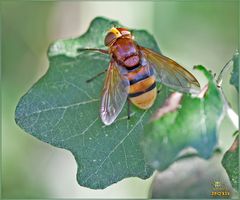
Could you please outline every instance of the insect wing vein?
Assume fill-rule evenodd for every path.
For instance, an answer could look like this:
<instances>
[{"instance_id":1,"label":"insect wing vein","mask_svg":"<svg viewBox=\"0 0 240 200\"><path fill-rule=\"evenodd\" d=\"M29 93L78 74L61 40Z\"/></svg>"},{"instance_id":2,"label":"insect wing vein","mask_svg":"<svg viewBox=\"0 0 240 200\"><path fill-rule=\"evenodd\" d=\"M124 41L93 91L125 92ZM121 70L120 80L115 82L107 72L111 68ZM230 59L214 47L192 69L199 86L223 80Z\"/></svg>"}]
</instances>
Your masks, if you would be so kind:
<instances>
[{"instance_id":1,"label":"insect wing vein","mask_svg":"<svg viewBox=\"0 0 240 200\"><path fill-rule=\"evenodd\" d=\"M180 65L171 59L155 52L147 48L141 47L140 47L142 54L147 57L146 58L150 65L154 70L156 74L159 79L159 81L168 86L182 92L198 93L200 88L200 85L197 80L193 75Z\"/></svg>"},{"instance_id":2,"label":"insect wing vein","mask_svg":"<svg viewBox=\"0 0 240 200\"><path fill-rule=\"evenodd\" d=\"M102 120L104 124L109 125L115 120L123 108L124 105L128 96L129 85L129 81L126 76L122 73L120 67L122 66L118 66L115 61L112 60L110 63L104 85L101 102L101 106L100 115Z\"/></svg>"}]
</instances>

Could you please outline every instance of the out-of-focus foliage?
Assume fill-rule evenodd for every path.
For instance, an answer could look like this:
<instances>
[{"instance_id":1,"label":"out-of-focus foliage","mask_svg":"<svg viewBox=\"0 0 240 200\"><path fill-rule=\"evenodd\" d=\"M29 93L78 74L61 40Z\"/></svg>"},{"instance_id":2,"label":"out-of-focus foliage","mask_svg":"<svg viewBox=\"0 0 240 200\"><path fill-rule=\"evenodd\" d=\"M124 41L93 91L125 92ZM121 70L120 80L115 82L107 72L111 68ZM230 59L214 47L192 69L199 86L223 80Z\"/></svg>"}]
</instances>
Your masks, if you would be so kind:
<instances>
[{"instance_id":1,"label":"out-of-focus foliage","mask_svg":"<svg viewBox=\"0 0 240 200\"><path fill-rule=\"evenodd\" d=\"M239 83L240 85L239 79L239 75L240 71L238 70L240 70L239 63L240 65L239 61L240 57L239 59L239 52L235 53L235 54L232 59L233 61L233 68L231 77L230 82L231 84L235 86L236 89L239 93Z\"/></svg>"},{"instance_id":2,"label":"out-of-focus foliage","mask_svg":"<svg viewBox=\"0 0 240 200\"><path fill-rule=\"evenodd\" d=\"M224 167L228 175L230 180L233 187L234 188L239 192L239 178L240 173L239 164L239 133L237 130L235 135L234 133L234 137L237 133L235 140L229 150L225 153L223 158L222 160L222 164ZM239 95L239 69L240 71L239 64L239 52L236 52L233 57L232 59L233 65L233 69L231 74L230 83L231 84L235 87Z\"/></svg>"},{"instance_id":3,"label":"out-of-focus foliage","mask_svg":"<svg viewBox=\"0 0 240 200\"><path fill-rule=\"evenodd\" d=\"M192 147L196 149L201 157L205 158L209 158L212 154L217 142L217 134L219 123L222 118L223 112L223 101L220 93L215 83L211 74L202 66L195 67L202 71L208 79L208 89L203 98L195 98L188 96L183 96L180 105L175 107L175 109L165 113L159 117L155 117L150 123L145 126L144 135L142 139L142 145L146 160L154 169L163 170L172 164L176 159L182 150L188 147ZM162 112L163 107L156 112ZM169 106L168 102L166 106Z\"/></svg>"},{"instance_id":4,"label":"out-of-focus foliage","mask_svg":"<svg viewBox=\"0 0 240 200\"><path fill-rule=\"evenodd\" d=\"M85 81L98 73L107 69L109 62L109 57L98 53L86 52L78 54L76 49L84 47L89 48L93 47L98 48L103 47L104 37L106 33L113 25L120 26L116 21L112 21L104 18L95 18L92 22L87 32L81 37L74 39L58 41L53 44L48 50L50 65L48 72L29 90L25 96L21 98L16 110L16 123L27 132L41 140L56 146L70 150L73 154L78 164L77 179L80 185L95 189L104 188L126 177L136 176L145 179L151 175L153 170L145 163L143 154L140 148L139 139L142 134L144 125L152 113L156 108L166 97L166 88L161 92L155 105L150 109L145 111L135 108L133 110L131 120L127 120L127 110L125 109L111 126L104 126L99 117L100 99L101 92L104 80L104 76L89 83ZM158 47L154 38L145 31L139 31L135 30L133 34L135 35L135 39L139 44L158 51Z\"/></svg>"},{"instance_id":5,"label":"out-of-focus foliage","mask_svg":"<svg viewBox=\"0 0 240 200\"><path fill-rule=\"evenodd\" d=\"M216 152L213 157L208 160L203 159L197 156L192 156L186 157L177 161L167 169L156 174L152 184L151 198L167 199L171 198L176 199L198 199L225 198L229 198L235 195L230 183L221 164L221 154ZM221 193L218 195L214 192Z\"/></svg>"},{"instance_id":6,"label":"out-of-focus foliage","mask_svg":"<svg viewBox=\"0 0 240 200\"><path fill-rule=\"evenodd\" d=\"M93 18L100 15L117 19L131 27L145 29L152 33L157 40L163 53L173 58L190 69L193 64L198 63L204 64L214 72L219 72L221 67L237 47L238 41L238 1L163 1L133 2L123 1L119 2L103 1L22 1L13 0L9 1L0 1L1 17L2 55L1 59L2 63L2 158L2 194L4 198L84 198L145 198L150 180L144 181L137 178L129 178L104 190L92 190L78 186L75 179L76 167L75 163L69 152L50 146L23 132L14 122L14 113L16 105L19 99L45 71L47 66L46 50L49 44L56 39L74 37L80 33L84 32ZM231 124L225 123L221 126L220 143L225 148L232 143L228 132L233 132ZM238 101L235 89L225 82L225 93L234 109L237 110ZM73 170L63 171L67 168ZM121 14L115 10L121 10ZM201 73L199 77L201 82Z\"/></svg>"},{"instance_id":7,"label":"out-of-focus foliage","mask_svg":"<svg viewBox=\"0 0 240 200\"><path fill-rule=\"evenodd\" d=\"M42 173L41 162L46 166L44 162L45 155L49 155L49 149L27 135L21 134L22 132L16 125L14 118L14 114L15 108L20 96L35 80L39 73L39 63L42 62L42 52L46 49L48 41L48 34L47 23L53 11L54 3L50 2L46 3L10 1L0 1L1 23L1 65L2 79L1 83L2 95L2 108L1 106L2 121L1 125L2 129L1 142L2 157L1 162L1 197L5 199L10 198L14 199L19 198L23 199L30 198L42 198L50 195L50 189L44 180L45 178ZM40 157L36 156L40 151L44 155Z\"/></svg>"},{"instance_id":8,"label":"out-of-focus foliage","mask_svg":"<svg viewBox=\"0 0 240 200\"><path fill-rule=\"evenodd\" d=\"M236 136L235 140L229 150L225 153L223 158L222 160L222 164L226 171L230 179L232 185L235 190L239 191L239 177L240 173L239 162L239 133L238 136Z\"/></svg>"}]
</instances>

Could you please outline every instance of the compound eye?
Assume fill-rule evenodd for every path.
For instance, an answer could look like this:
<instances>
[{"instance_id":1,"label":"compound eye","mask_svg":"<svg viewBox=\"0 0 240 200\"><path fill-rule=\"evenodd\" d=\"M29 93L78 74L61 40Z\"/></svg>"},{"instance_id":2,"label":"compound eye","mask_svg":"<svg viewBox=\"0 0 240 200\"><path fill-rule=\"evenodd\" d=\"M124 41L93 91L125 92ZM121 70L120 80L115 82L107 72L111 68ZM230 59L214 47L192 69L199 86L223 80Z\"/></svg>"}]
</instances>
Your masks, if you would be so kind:
<instances>
[{"instance_id":1,"label":"compound eye","mask_svg":"<svg viewBox=\"0 0 240 200\"><path fill-rule=\"evenodd\" d=\"M105 39L104 44L105 42L105 46L109 46L114 43L114 42L117 38L115 34L111 32L110 32L106 35Z\"/></svg>"}]
</instances>

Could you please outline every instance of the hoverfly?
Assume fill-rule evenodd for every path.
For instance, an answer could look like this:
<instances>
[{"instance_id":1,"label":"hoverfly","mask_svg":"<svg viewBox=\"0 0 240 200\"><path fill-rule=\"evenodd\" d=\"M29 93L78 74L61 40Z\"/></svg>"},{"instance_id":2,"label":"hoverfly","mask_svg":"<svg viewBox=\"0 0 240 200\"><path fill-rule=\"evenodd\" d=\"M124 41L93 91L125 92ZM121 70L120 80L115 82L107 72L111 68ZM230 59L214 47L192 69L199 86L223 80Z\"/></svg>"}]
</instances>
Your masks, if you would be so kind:
<instances>
[{"instance_id":1,"label":"hoverfly","mask_svg":"<svg viewBox=\"0 0 240 200\"><path fill-rule=\"evenodd\" d=\"M129 30L125 28L116 28L114 27L110 29L105 37L105 44L108 48L108 50L98 49L79 49L79 51L88 50L98 51L110 55L110 61L106 76L102 93L101 102L100 115L102 122L106 125L112 124L122 110L124 105L127 100L136 106L141 109L147 109L152 106L156 98L157 94L156 81L158 81L165 85L182 92L186 92L195 93L199 91L200 86L197 80L193 75L180 65L171 59L150 49L138 45L134 40L133 36ZM105 72L101 72L93 78L88 80L87 82L89 82ZM130 118L129 111L128 113L128 118Z\"/></svg>"}]
</instances>

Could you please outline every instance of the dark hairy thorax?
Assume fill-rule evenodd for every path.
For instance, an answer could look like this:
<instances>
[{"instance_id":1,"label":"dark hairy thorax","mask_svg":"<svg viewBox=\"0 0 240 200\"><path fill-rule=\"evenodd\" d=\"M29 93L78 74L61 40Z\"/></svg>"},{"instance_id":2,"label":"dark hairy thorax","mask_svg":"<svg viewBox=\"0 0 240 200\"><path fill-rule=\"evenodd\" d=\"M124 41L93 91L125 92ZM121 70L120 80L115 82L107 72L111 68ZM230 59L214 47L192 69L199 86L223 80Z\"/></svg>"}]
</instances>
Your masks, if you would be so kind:
<instances>
[{"instance_id":1,"label":"dark hairy thorax","mask_svg":"<svg viewBox=\"0 0 240 200\"><path fill-rule=\"evenodd\" d=\"M131 68L139 64L140 60L140 55L138 45L132 39L128 38L119 38L110 48L110 52L114 60L118 62L121 65L127 68Z\"/></svg>"}]
</instances>

